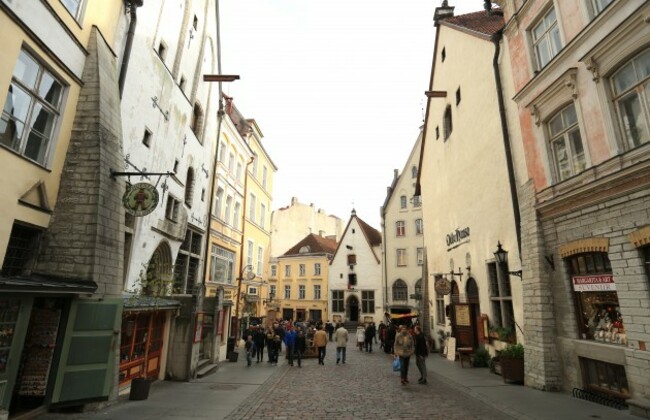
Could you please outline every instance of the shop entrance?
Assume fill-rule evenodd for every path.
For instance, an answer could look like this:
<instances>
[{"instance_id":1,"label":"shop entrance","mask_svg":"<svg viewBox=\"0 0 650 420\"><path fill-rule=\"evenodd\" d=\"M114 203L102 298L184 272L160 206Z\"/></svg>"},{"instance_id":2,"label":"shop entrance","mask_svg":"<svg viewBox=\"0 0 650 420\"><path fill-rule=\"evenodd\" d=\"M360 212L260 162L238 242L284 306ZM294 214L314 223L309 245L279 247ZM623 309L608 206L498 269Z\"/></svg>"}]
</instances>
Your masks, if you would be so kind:
<instances>
[{"instance_id":1,"label":"shop entrance","mask_svg":"<svg viewBox=\"0 0 650 420\"><path fill-rule=\"evenodd\" d=\"M161 364L165 318L165 312L161 311L156 312L124 313L122 320L120 349L119 384L126 384L135 378L144 377L157 379L160 372Z\"/></svg>"},{"instance_id":2,"label":"shop entrance","mask_svg":"<svg viewBox=\"0 0 650 420\"><path fill-rule=\"evenodd\" d=\"M358 322L359 320L359 301L357 297L353 295L351 295L348 299L348 305L347 303L348 313L347 311L348 319L352 322Z\"/></svg>"}]
</instances>

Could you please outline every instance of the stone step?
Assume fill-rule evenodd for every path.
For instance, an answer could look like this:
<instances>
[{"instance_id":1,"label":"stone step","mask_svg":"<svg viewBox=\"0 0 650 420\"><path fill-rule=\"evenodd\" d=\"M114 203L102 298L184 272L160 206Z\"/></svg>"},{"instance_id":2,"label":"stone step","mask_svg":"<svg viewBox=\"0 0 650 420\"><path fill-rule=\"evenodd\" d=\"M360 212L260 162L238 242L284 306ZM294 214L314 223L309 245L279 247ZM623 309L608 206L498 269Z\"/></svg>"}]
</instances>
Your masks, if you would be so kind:
<instances>
[{"instance_id":1,"label":"stone step","mask_svg":"<svg viewBox=\"0 0 650 420\"><path fill-rule=\"evenodd\" d=\"M210 363L209 359L204 359L203 360L199 362L199 364L197 368L197 378L201 378L210 374L217 370L219 364L215 363ZM204 361L207 360L208 363L200 363Z\"/></svg>"}]
</instances>

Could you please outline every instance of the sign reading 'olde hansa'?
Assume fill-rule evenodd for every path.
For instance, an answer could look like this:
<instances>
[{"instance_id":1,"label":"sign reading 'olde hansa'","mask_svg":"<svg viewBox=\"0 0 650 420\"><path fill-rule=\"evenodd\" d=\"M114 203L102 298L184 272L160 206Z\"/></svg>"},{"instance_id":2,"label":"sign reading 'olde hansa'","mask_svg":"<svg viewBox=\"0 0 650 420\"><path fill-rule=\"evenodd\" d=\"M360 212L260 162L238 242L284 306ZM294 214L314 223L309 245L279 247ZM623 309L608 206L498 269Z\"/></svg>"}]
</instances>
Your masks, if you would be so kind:
<instances>
[{"instance_id":1,"label":"sign reading 'olde hansa'","mask_svg":"<svg viewBox=\"0 0 650 420\"><path fill-rule=\"evenodd\" d=\"M157 206L159 199L159 195L154 185L146 183L138 183L129 187L123 196L123 204L127 212L137 217L145 216L151 213Z\"/></svg>"}]
</instances>

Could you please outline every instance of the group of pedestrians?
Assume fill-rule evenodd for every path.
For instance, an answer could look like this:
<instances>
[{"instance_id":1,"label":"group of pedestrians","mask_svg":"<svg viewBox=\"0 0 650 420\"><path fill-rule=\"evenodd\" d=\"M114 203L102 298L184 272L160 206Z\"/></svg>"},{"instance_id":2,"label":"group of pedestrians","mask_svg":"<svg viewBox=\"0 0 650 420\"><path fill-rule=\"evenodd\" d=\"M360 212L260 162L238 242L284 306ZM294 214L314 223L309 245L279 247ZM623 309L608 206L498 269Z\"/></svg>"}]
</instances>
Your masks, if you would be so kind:
<instances>
[{"instance_id":1,"label":"group of pedestrians","mask_svg":"<svg viewBox=\"0 0 650 420\"><path fill-rule=\"evenodd\" d=\"M361 351L372 352L372 346L373 342L377 344L377 330L374 322L370 322L365 324L359 324L357 328L356 334L357 340L357 346Z\"/></svg>"}]
</instances>

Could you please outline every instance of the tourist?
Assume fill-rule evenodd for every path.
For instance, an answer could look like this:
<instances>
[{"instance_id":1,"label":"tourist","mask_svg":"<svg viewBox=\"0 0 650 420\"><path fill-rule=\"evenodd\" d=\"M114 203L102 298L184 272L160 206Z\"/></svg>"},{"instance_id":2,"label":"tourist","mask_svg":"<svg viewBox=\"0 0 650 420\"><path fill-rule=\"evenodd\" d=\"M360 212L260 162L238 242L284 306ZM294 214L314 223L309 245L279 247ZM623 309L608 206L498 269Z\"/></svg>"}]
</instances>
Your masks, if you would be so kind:
<instances>
[{"instance_id":1,"label":"tourist","mask_svg":"<svg viewBox=\"0 0 650 420\"><path fill-rule=\"evenodd\" d=\"M255 344L253 340L253 336L248 334L245 344L246 358L247 362L247 366L250 367L252 363L252 357L256 350L255 349Z\"/></svg>"},{"instance_id":2,"label":"tourist","mask_svg":"<svg viewBox=\"0 0 650 420\"><path fill-rule=\"evenodd\" d=\"M346 362L346 348L348 341L348 332L346 328L344 328L343 324L339 323L335 334L336 350L336 361L337 365L341 360L344 365Z\"/></svg>"},{"instance_id":3,"label":"tourist","mask_svg":"<svg viewBox=\"0 0 650 420\"><path fill-rule=\"evenodd\" d=\"M359 324L356 331L357 345L359 349L359 350L363 351L363 348L365 340L365 329L363 324Z\"/></svg>"},{"instance_id":4,"label":"tourist","mask_svg":"<svg viewBox=\"0 0 650 420\"><path fill-rule=\"evenodd\" d=\"M412 335L407 330L406 325L400 325L398 334L396 335L394 345L394 355L400 358L400 373L402 386L408 384L408 369L411 355L414 353L415 347L414 341Z\"/></svg>"},{"instance_id":5,"label":"tourist","mask_svg":"<svg viewBox=\"0 0 650 420\"><path fill-rule=\"evenodd\" d=\"M295 343L295 352L297 360L298 366L301 369L301 361L306 350L306 338L302 328L298 327L298 332L296 336Z\"/></svg>"},{"instance_id":6,"label":"tourist","mask_svg":"<svg viewBox=\"0 0 650 420\"><path fill-rule=\"evenodd\" d=\"M264 350L266 338L266 334L263 329L261 325L256 329L253 339L255 344L256 352L255 351L257 361L255 362L258 363L263 362Z\"/></svg>"},{"instance_id":7,"label":"tourist","mask_svg":"<svg viewBox=\"0 0 650 420\"><path fill-rule=\"evenodd\" d=\"M313 346L317 349L318 355L319 365L324 365L324 360L326 353L326 349L328 338L326 333L322 325L321 325L320 329L314 334L313 342Z\"/></svg>"},{"instance_id":8,"label":"tourist","mask_svg":"<svg viewBox=\"0 0 650 420\"><path fill-rule=\"evenodd\" d=\"M372 348L373 340L375 339L376 331L374 324L375 323L371 323L366 327L365 332L364 339L366 352L372 352Z\"/></svg>"},{"instance_id":9,"label":"tourist","mask_svg":"<svg viewBox=\"0 0 650 420\"><path fill-rule=\"evenodd\" d=\"M267 350L268 358L268 362L266 363L272 363L272 346L275 335L274 331L272 327L268 327L267 331L266 332L265 343Z\"/></svg>"},{"instance_id":10,"label":"tourist","mask_svg":"<svg viewBox=\"0 0 650 420\"><path fill-rule=\"evenodd\" d=\"M428 355L428 348L426 339L424 334L419 326L415 326L415 347L416 365L420 373L420 378L418 382L421 384L427 384L427 378L426 361L425 359Z\"/></svg>"},{"instance_id":11,"label":"tourist","mask_svg":"<svg viewBox=\"0 0 650 420\"><path fill-rule=\"evenodd\" d=\"M293 360L295 348L296 331L290 325L284 337L284 343L286 348L288 361L289 366L293 366Z\"/></svg>"}]
</instances>

